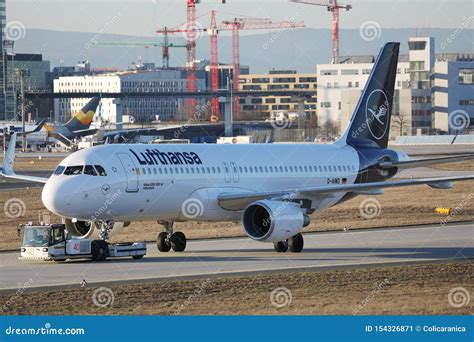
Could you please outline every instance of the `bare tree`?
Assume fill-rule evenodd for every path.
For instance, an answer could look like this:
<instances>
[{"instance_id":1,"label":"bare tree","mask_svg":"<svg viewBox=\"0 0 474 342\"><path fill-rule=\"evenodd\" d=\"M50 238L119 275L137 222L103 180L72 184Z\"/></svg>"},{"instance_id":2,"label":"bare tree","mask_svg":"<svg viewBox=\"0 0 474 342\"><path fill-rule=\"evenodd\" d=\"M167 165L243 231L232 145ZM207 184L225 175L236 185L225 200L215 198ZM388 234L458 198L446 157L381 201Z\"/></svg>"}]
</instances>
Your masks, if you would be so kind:
<instances>
[{"instance_id":1,"label":"bare tree","mask_svg":"<svg viewBox=\"0 0 474 342\"><path fill-rule=\"evenodd\" d=\"M405 128L408 128L410 123L410 119L406 113L400 112L402 113L398 113L398 115L393 115L392 119L393 125L399 128L400 137L401 136L403 136L403 132Z\"/></svg>"}]
</instances>

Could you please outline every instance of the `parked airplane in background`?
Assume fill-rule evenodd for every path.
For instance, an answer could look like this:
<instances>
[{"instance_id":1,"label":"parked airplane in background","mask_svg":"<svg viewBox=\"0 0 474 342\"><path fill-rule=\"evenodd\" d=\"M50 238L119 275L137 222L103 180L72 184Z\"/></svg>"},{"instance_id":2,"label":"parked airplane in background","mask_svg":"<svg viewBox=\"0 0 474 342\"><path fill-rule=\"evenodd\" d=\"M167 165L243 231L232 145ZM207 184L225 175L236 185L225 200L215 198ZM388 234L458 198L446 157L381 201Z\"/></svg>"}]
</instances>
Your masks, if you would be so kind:
<instances>
[{"instance_id":1,"label":"parked airplane in background","mask_svg":"<svg viewBox=\"0 0 474 342\"><path fill-rule=\"evenodd\" d=\"M473 159L474 154L411 161L405 153L387 148L399 49L399 43L387 43L380 52L346 132L333 144L258 144L240 145L194 144L172 145L105 145L75 152L62 161L50 179L16 175L13 169L14 146L10 145L2 169L4 177L45 183L42 193L42 201L50 211L64 218L69 233L75 236L107 240L110 234L115 233L133 221L157 221L166 228L158 235L157 246L160 251L184 251L187 239L182 232L173 232L173 223L187 220L206 221L240 221L246 234L254 240L273 243L277 252L300 252L303 248L302 230L310 223L310 214L333 206L359 195L381 195L384 188L411 186L425 184L438 189L450 189L454 181L473 180L474 176L395 180L389 180L402 169Z\"/></svg>"},{"instance_id":2,"label":"parked airplane in background","mask_svg":"<svg viewBox=\"0 0 474 342\"><path fill-rule=\"evenodd\" d=\"M21 122L1 122L0 125L0 137L7 135L7 136L15 132L21 135L23 131L23 127ZM35 133L40 131L43 127L46 122L46 118L33 125L31 124L25 124L25 131L27 135Z\"/></svg>"},{"instance_id":3,"label":"parked airplane in background","mask_svg":"<svg viewBox=\"0 0 474 342\"><path fill-rule=\"evenodd\" d=\"M100 102L100 98L93 98L65 124L45 124L42 130L29 135L28 140L29 143L38 144L44 144L49 142L49 138L53 138L56 139L68 147L73 145L72 139L74 139L94 134L99 130L90 128L93 118L97 111L98 106Z\"/></svg>"}]
</instances>

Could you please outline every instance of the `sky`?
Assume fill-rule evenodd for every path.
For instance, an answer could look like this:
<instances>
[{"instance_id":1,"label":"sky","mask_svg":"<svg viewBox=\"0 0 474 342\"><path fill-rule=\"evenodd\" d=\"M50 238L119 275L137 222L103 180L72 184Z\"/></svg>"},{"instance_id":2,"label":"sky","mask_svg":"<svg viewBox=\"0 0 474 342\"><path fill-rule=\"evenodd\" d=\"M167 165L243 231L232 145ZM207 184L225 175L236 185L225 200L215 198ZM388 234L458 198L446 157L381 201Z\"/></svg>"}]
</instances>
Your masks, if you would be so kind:
<instances>
[{"instance_id":1,"label":"sky","mask_svg":"<svg viewBox=\"0 0 474 342\"><path fill-rule=\"evenodd\" d=\"M104 31L108 33L141 36L152 36L157 29L165 26L176 27L186 21L186 0L131 0L127 1L109 0L94 1L90 0L7 0L7 22L20 22L25 28L46 29L62 31L91 32L99 32ZM349 12L341 11L340 28L358 28L368 21L375 21L383 28L457 28L470 17L474 15L474 0L344 0L344 4L349 3L353 6ZM222 0L201 0L201 4L197 4L198 23L204 27L209 26L209 16L205 14L214 9L219 11L218 21L233 18L238 14L247 16L271 18L277 20L305 21L306 27L317 28L331 28L331 14L323 7L291 3L287 0L262 0L258 1L242 0L226 0L227 4L221 4ZM470 28L474 28L474 20L469 20Z\"/></svg>"}]
</instances>

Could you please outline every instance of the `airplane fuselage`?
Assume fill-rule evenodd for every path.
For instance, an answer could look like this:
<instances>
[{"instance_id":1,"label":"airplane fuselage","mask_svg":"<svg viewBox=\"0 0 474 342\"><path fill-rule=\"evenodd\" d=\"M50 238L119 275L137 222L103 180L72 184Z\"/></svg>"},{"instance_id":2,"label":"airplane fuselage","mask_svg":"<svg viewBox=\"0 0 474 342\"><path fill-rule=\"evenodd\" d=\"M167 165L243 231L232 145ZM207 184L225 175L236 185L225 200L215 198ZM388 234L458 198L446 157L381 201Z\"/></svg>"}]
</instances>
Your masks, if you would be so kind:
<instances>
[{"instance_id":1,"label":"airplane fuselage","mask_svg":"<svg viewBox=\"0 0 474 342\"><path fill-rule=\"evenodd\" d=\"M228 210L220 206L217 200L218 194L237 192L276 191L284 189L295 189L338 184L351 184L356 181L361 163L358 152L350 146L303 144L272 144L228 145L182 144L176 145L106 145L76 152L60 163L62 174L51 176L44 188L42 198L46 208L61 216L83 220L109 220L120 221L159 220L180 221L189 220L212 221L240 221L241 210ZM336 204L346 193L340 193L325 197L308 199L307 209L321 210ZM83 174L85 166L99 165L105 169L107 176ZM195 199L194 210L182 206L193 204L190 199ZM69 167L77 167L76 175L70 174Z\"/></svg>"}]
</instances>

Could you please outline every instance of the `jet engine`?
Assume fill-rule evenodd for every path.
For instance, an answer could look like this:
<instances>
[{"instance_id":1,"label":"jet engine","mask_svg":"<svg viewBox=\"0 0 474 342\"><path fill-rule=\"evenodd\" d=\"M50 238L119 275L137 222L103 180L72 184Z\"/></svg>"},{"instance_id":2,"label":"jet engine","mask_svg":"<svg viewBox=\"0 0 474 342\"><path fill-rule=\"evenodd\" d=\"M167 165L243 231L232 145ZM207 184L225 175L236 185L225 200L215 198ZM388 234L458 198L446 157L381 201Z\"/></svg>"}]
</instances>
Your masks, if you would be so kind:
<instances>
[{"instance_id":1,"label":"jet engine","mask_svg":"<svg viewBox=\"0 0 474 342\"><path fill-rule=\"evenodd\" d=\"M310 221L309 217L303 213L299 206L291 202L284 201L262 200L251 204L244 209L242 216L242 222L245 232L251 239L263 242L276 242L286 240L302 231L302 229L308 225Z\"/></svg>"},{"instance_id":2,"label":"jet engine","mask_svg":"<svg viewBox=\"0 0 474 342\"><path fill-rule=\"evenodd\" d=\"M74 222L70 219L64 219L64 223L66 227L68 234L77 238L81 239L85 239L98 240L102 238L100 236L101 232L101 224L90 221L76 221ZM116 234L123 228L127 227L131 223L127 222L110 222L106 224L108 232L108 236Z\"/></svg>"}]
</instances>

